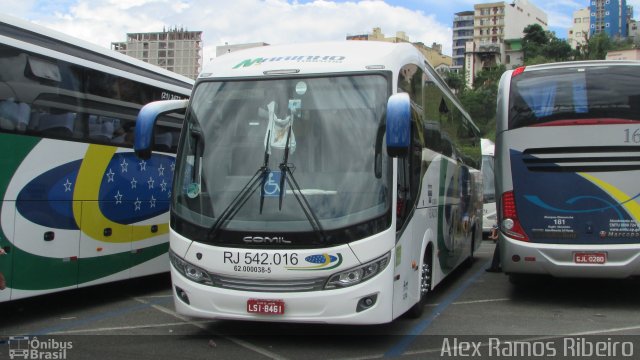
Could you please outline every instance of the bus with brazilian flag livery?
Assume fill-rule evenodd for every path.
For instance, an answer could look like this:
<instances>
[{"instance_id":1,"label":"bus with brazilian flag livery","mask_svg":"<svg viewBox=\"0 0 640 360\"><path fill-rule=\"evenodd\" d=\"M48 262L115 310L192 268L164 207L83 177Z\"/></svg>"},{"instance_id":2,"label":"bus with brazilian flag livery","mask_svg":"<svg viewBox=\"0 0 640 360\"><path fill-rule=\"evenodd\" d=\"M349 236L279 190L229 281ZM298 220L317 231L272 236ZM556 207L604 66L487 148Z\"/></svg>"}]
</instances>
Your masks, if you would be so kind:
<instances>
[{"instance_id":1,"label":"bus with brazilian flag livery","mask_svg":"<svg viewBox=\"0 0 640 360\"><path fill-rule=\"evenodd\" d=\"M348 41L340 42L269 46L228 53L213 60L198 77L190 100L155 102L143 107L137 119L135 150L143 159L150 156L154 139L154 124L159 115L187 109L178 150L170 213L170 254L174 301L178 313L195 317L258 321L313 322L352 324L386 323L406 313L419 317L432 289L459 266L473 258L482 235L481 155L479 130L444 82L416 48L410 44Z\"/></svg>"},{"instance_id":2,"label":"bus with brazilian flag livery","mask_svg":"<svg viewBox=\"0 0 640 360\"><path fill-rule=\"evenodd\" d=\"M143 162L132 152L137 111L147 102L164 99L187 99L191 93L192 80L115 52L6 15L0 15L0 246L7 253L0 258L0 271L6 280L6 289L0 291L0 302L168 271L168 214L176 147L183 119L180 115L162 116L155 127L155 154Z\"/></svg>"}]
</instances>

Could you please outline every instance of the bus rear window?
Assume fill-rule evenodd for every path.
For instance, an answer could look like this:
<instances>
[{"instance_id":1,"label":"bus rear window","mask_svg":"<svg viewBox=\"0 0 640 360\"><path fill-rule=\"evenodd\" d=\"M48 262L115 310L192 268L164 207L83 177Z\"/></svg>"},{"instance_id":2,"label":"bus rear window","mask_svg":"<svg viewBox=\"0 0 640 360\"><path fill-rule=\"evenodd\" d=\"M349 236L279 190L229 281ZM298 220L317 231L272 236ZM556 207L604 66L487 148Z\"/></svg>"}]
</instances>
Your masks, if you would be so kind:
<instances>
[{"instance_id":1,"label":"bus rear window","mask_svg":"<svg viewBox=\"0 0 640 360\"><path fill-rule=\"evenodd\" d=\"M640 83L640 66L609 64L605 66L586 65L524 72L512 79L509 103L509 129L513 129L528 126L622 123L640 120L640 87L636 84Z\"/></svg>"}]
</instances>

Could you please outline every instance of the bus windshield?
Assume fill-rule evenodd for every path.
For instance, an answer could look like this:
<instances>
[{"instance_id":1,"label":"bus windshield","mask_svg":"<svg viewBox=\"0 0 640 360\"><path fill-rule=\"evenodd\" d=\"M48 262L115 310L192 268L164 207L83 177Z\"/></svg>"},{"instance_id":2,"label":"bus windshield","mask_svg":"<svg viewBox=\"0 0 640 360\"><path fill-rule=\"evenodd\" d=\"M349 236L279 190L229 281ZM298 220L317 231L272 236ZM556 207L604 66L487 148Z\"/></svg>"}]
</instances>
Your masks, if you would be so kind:
<instances>
[{"instance_id":1,"label":"bus windshield","mask_svg":"<svg viewBox=\"0 0 640 360\"><path fill-rule=\"evenodd\" d=\"M483 189L484 203L496 202L495 193L494 168L494 157L490 155L482 155L482 165L483 185Z\"/></svg>"},{"instance_id":2,"label":"bus windshield","mask_svg":"<svg viewBox=\"0 0 640 360\"><path fill-rule=\"evenodd\" d=\"M177 218L208 231L207 241L226 241L215 236L219 230L226 232L241 232L280 233L329 231L359 226L361 234L354 237L370 236L374 229L366 223L389 218L390 205L391 171L390 161L383 149L384 112L390 91L387 79L382 75L353 75L347 76L202 82L196 87L188 113L178 161L173 211Z\"/></svg>"},{"instance_id":3,"label":"bus windshield","mask_svg":"<svg viewBox=\"0 0 640 360\"><path fill-rule=\"evenodd\" d=\"M526 71L514 77L511 83L509 118L509 130L526 126L576 124L588 122L597 123L619 123L640 121L640 88L636 85L640 80L640 74L637 70L637 66L612 65L575 67L561 69Z\"/></svg>"}]
</instances>

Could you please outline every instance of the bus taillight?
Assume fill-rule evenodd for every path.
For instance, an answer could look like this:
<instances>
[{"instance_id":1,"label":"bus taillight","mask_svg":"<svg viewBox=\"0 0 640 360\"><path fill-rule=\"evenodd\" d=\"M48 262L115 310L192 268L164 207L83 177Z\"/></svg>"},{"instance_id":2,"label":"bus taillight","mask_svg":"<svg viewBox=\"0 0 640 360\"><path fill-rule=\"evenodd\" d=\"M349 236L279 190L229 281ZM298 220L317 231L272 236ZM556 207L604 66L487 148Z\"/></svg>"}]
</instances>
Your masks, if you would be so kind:
<instances>
[{"instance_id":1,"label":"bus taillight","mask_svg":"<svg viewBox=\"0 0 640 360\"><path fill-rule=\"evenodd\" d=\"M513 78L523 73L525 69L525 66L521 66L513 70L512 75L511 73L512 78Z\"/></svg>"},{"instance_id":2,"label":"bus taillight","mask_svg":"<svg viewBox=\"0 0 640 360\"><path fill-rule=\"evenodd\" d=\"M503 232L509 236L518 240L525 241L529 240L522 227L518 218L515 201L515 197L512 191L508 191L502 194L500 206L501 210L501 228Z\"/></svg>"}]
</instances>

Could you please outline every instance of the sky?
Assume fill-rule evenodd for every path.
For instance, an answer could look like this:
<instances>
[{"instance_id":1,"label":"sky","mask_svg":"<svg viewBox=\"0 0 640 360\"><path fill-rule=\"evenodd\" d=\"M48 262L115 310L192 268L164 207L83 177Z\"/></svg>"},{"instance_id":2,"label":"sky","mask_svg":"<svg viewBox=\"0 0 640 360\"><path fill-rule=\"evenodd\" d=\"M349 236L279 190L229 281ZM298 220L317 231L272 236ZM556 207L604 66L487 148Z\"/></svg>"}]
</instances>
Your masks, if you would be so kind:
<instances>
[{"instance_id":1,"label":"sky","mask_svg":"<svg viewBox=\"0 0 640 360\"><path fill-rule=\"evenodd\" d=\"M473 0L332 0L99 0L2 0L3 6L0 12L33 22L108 48L112 42L126 41L126 33L161 31L165 28L181 27L193 31L203 31L203 48L205 62L215 56L215 47L220 45L259 42L276 44L332 40L344 40L347 34L361 34L370 33L374 27L380 27L386 36L395 36L397 31L404 31L413 42L419 41L429 45L435 42L443 45L443 53L451 55L453 13L473 9L473 4L493 1ZM588 6L589 0L527 0L547 13L550 31L554 31L559 38L565 38L572 21L572 12ZM640 0L627 0L627 5L633 5L636 15L640 9Z\"/></svg>"}]
</instances>

